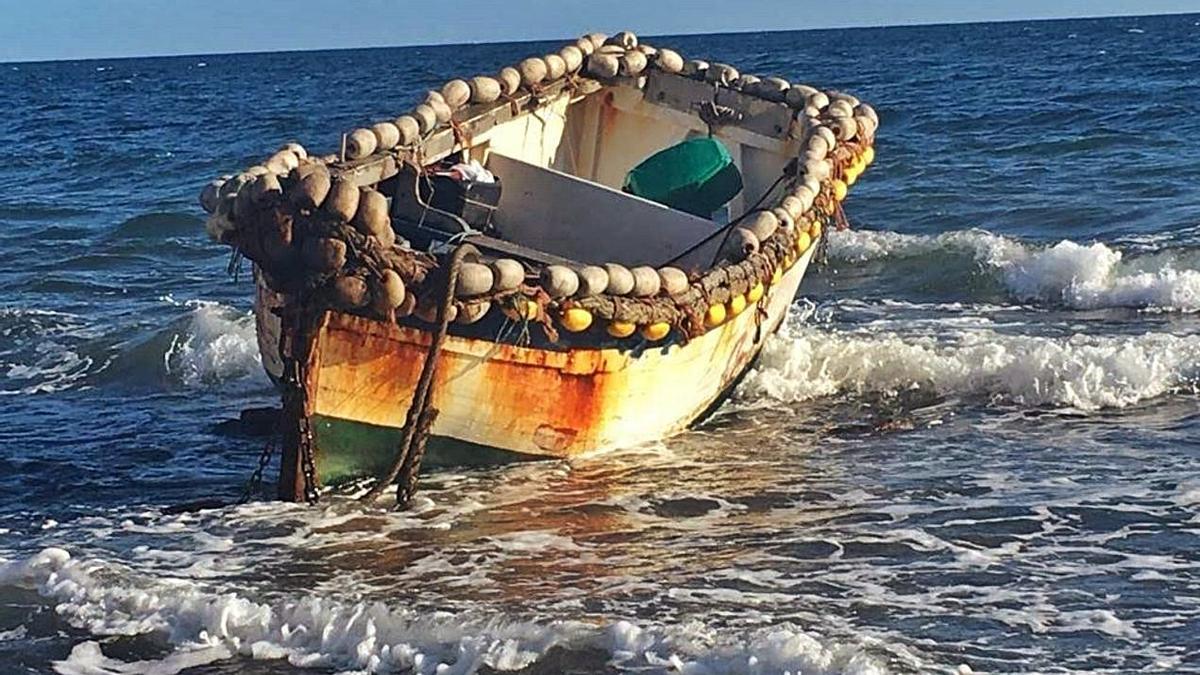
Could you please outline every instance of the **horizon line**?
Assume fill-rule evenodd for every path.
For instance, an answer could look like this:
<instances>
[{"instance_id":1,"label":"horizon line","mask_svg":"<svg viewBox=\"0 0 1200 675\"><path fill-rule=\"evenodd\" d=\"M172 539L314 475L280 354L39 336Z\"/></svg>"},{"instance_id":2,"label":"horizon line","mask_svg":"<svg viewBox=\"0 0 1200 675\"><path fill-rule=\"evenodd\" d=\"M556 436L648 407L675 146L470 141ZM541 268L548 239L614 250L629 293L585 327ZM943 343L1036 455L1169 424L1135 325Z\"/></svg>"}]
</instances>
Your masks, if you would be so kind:
<instances>
[{"instance_id":1,"label":"horizon line","mask_svg":"<svg viewBox=\"0 0 1200 675\"><path fill-rule=\"evenodd\" d=\"M158 53L134 55L103 55L78 58L42 58L27 60L0 60L3 65L27 65L51 63L80 63L105 60L114 61L125 60L222 56L235 56L349 51L485 45L526 44L576 39L569 37L549 37L545 38L521 38L512 40L386 44L374 44L359 46L310 47L256 51L231 51ZM759 30L739 30L723 32L697 32L646 34L650 38L695 37L731 35L763 34L924 27L935 27L1058 22L1076 20L1117 19L1133 19L1167 17L1200 16L1200 10L1151 14L1107 14L1042 17L1023 19L915 22L888 24L849 24L818 27Z\"/></svg>"}]
</instances>

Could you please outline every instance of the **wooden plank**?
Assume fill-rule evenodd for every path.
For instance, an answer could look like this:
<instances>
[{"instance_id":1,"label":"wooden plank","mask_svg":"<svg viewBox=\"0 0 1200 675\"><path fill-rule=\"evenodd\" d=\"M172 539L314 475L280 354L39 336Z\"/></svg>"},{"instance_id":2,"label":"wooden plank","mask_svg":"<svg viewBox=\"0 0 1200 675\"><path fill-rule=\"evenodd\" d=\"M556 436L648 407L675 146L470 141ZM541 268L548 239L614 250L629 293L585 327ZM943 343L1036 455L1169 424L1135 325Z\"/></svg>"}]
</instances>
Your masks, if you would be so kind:
<instances>
[{"instance_id":1,"label":"wooden plank","mask_svg":"<svg viewBox=\"0 0 1200 675\"><path fill-rule=\"evenodd\" d=\"M353 181L357 186L362 187L373 185L397 174L397 160L392 154L372 156L358 160L349 161L336 165L337 176Z\"/></svg>"}]
</instances>

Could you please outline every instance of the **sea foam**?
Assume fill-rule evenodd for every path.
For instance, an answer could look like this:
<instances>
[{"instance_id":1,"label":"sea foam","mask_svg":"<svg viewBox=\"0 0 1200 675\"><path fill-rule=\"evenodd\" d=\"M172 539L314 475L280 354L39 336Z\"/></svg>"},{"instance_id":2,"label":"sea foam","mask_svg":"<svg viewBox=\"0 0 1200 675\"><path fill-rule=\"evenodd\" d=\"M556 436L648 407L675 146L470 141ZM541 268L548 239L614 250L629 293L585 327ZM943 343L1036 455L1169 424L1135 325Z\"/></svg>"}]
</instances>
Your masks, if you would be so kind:
<instances>
[{"instance_id":1,"label":"sea foam","mask_svg":"<svg viewBox=\"0 0 1200 675\"><path fill-rule=\"evenodd\" d=\"M861 646L827 646L794 625L786 624L732 636L696 623L645 628L621 619L606 625L569 621L539 623L494 616L465 616L442 612L422 614L377 603L349 603L315 596L264 602L233 593L212 593L191 582L173 579L167 584L139 577L116 565L98 560L76 560L64 549L49 548L24 559L0 564L0 585L33 588L56 605L56 611L70 623L97 636L134 635L155 632L165 636L176 649L158 660L127 663L104 654L96 641L77 643L67 658L55 663L56 672L66 675L105 673L152 673L166 675L238 655L258 659L285 659L295 666L367 672L408 672L445 675L472 673L484 667L505 672L529 667L554 647L607 650L615 666L647 672L759 674L777 672L877 674L886 672Z\"/></svg>"},{"instance_id":2,"label":"sea foam","mask_svg":"<svg viewBox=\"0 0 1200 675\"><path fill-rule=\"evenodd\" d=\"M1085 410L1126 407L1171 392L1200 389L1200 337L1152 333L1142 335L1049 337L1005 334L989 328L947 329L938 335L908 335L886 330L841 330L805 324L801 316L784 326L777 338L766 345L760 365L748 376L739 393L744 399L765 396L772 400L796 401L842 393L894 393L908 389L929 388L943 395L992 397L1024 405L1061 405Z\"/></svg>"}]
</instances>

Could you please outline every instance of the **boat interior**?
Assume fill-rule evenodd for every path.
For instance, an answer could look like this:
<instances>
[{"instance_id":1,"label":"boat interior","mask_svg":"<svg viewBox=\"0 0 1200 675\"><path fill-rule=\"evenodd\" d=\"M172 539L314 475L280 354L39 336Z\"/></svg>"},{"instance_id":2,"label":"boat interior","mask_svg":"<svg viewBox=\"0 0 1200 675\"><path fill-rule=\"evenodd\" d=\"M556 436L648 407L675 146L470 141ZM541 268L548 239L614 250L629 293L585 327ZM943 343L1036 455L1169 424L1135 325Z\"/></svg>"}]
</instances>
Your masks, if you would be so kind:
<instances>
[{"instance_id":1,"label":"boat interior","mask_svg":"<svg viewBox=\"0 0 1200 675\"><path fill-rule=\"evenodd\" d=\"M426 148L423 170L403 166L385 189L392 197L393 227L416 247L434 249L449 241L469 240L485 255L517 257L533 265L564 263L574 264L675 265L690 271L706 270L714 263L721 241L712 235L723 224L737 218L777 187L786 163L798 154L798 143L788 137L792 114L787 107L685 77L656 71L642 78L583 90L568 87L547 94L519 112L506 106L480 111L458 126L454 140L439 151ZM625 189L629 173L654 154L690 139L710 137L721 142L740 175L742 190L706 218L631 193ZM483 225L430 203L427 175L433 166L475 160L495 176L501 189ZM719 123L710 125L700 111L706 107L723 111Z\"/></svg>"}]
</instances>

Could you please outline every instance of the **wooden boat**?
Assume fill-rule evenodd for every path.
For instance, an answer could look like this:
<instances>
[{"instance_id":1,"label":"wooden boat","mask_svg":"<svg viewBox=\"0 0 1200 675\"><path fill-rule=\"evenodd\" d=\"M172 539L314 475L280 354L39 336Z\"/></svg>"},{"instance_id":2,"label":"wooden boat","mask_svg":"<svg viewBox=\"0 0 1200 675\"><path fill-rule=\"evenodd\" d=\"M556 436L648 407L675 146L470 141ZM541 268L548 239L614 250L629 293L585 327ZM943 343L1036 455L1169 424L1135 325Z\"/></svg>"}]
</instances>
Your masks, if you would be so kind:
<instances>
[{"instance_id":1,"label":"wooden boat","mask_svg":"<svg viewBox=\"0 0 1200 675\"><path fill-rule=\"evenodd\" d=\"M406 115L349 133L336 156L312 157L294 142L247 171L212 182L200 198L210 214L209 232L255 263L258 331L264 366L284 389L285 439L279 495L285 499L312 498L318 487L375 475L414 483L428 431L430 454L451 461L479 461L496 454L559 458L658 439L685 429L721 401L784 320L807 269L825 241L824 232L843 223L840 202L874 156L875 111L850 95L741 74L729 65L684 60L674 51L641 45L632 33L589 34L554 54L528 59L494 77L452 81ZM689 139L712 137L727 150L741 178L742 190L712 217L697 216L622 190L631 171L649 157ZM499 179L499 201L483 205L488 228L432 203L430 171L473 159Z\"/></svg>"}]
</instances>

